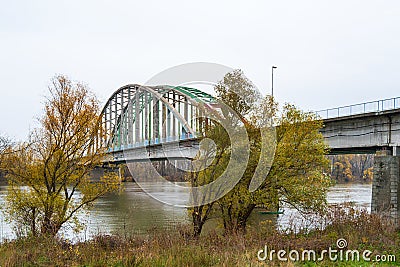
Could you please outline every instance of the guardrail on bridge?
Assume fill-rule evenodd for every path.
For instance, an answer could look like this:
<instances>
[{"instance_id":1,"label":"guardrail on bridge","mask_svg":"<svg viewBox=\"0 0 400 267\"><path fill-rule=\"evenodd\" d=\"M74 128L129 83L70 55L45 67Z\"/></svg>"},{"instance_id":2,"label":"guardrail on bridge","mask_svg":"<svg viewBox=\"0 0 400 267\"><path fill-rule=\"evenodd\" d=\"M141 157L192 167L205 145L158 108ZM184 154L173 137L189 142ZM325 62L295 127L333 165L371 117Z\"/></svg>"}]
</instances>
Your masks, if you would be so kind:
<instances>
[{"instance_id":1,"label":"guardrail on bridge","mask_svg":"<svg viewBox=\"0 0 400 267\"><path fill-rule=\"evenodd\" d=\"M323 119L335 118L339 117L348 116L366 113L373 112L378 112L400 108L400 96L395 98L390 98L381 100L373 101L362 103L334 108L323 110L314 112Z\"/></svg>"}]
</instances>

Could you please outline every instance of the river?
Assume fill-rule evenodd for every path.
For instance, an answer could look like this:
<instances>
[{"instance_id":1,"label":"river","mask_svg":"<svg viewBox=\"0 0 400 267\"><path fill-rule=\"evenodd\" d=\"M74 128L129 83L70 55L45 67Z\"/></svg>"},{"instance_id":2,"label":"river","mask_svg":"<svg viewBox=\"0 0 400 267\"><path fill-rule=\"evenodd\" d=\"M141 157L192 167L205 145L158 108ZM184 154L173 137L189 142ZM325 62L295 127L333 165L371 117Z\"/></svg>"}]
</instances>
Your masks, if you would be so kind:
<instances>
[{"instance_id":1,"label":"river","mask_svg":"<svg viewBox=\"0 0 400 267\"><path fill-rule=\"evenodd\" d=\"M86 227L79 233L74 233L70 228L65 227L62 232L63 237L76 241L83 241L89 239L94 235L101 234L118 233L124 235L137 234L141 234L152 228L160 228L167 229L175 225L180 224L190 223L186 209L164 204L152 198L144 192L137 184L133 183L127 182L121 192L102 197L96 201L92 210L88 213L79 215L80 219L86 223ZM372 184L338 184L331 187L327 195L327 201L332 204L336 203L351 202L356 206L370 210ZM187 199L188 195L182 191L176 190L176 187L166 188L165 186L157 188L157 184L149 184L144 186L150 187L160 195L174 199ZM0 213L0 240L9 239L16 237L12 228L4 219L4 216ZM296 213L293 209L285 208L284 214L280 215L277 220L278 227L285 227L292 219ZM258 221L267 219L272 216L277 217L274 215L265 216L254 212L252 220ZM0 204L4 204L4 199L7 187L4 185L0 187Z\"/></svg>"}]
</instances>

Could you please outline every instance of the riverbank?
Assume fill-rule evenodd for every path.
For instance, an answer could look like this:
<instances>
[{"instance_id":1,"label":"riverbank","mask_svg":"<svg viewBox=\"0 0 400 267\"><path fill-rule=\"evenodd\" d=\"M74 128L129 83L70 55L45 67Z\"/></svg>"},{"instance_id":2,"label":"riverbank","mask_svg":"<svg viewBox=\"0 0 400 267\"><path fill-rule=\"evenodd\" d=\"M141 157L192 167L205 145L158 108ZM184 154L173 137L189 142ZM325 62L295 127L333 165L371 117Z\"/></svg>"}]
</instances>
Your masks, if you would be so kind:
<instances>
[{"instance_id":1,"label":"riverbank","mask_svg":"<svg viewBox=\"0 0 400 267\"><path fill-rule=\"evenodd\" d=\"M336 209L323 219L329 220L329 226L321 230L317 230L298 232L289 229L285 232L278 232L269 221L262 222L258 227L250 227L246 234L224 235L213 232L208 233L195 240L191 236L191 230L189 226L178 226L169 231L154 229L150 231L145 235L133 236L100 235L88 241L72 244L62 240L30 238L18 239L0 244L0 266L7 266L272 266L371 266L372 262L364 261L330 261L327 256L322 261L318 260L324 250L329 248L337 249L337 239L345 239L348 245L345 249L357 250L361 253L366 250L371 250L371 261L377 255L393 256L390 261L378 266L389 266L400 265L400 233L390 221L375 215L371 215L366 212L347 208ZM275 253L272 261L260 261L256 254L266 246L271 250L296 250L300 252L307 250L315 250L317 256L317 261L280 262ZM398 261L393 261L394 256Z\"/></svg>"}]
</instances>

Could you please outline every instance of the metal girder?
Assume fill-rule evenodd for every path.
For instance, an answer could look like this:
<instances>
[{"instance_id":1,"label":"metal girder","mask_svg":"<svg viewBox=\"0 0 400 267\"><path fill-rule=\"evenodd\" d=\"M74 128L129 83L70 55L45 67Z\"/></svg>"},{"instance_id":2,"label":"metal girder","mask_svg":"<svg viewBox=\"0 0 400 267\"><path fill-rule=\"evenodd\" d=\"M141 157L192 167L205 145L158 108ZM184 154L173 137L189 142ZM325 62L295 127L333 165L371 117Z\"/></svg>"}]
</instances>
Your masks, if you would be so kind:
<instances>
[{"instance_id":1,"label":"metal girder","mask_svg":"<svg viewBox=\"0 0 400 267\"><path fill-rule=\"evenodd\" d=\"M213 96L193 88L184 87L162 86L143 86L135 84L120 87L108 100L102 111L102 119L105 136L102 143L113 151L122 150L124 146L141 145L147 145L151 142L156 143L161 143L184 138L194 137L198 128L197 123L189 119L194 117L199 113L198 109L206 106L210 107L215 102Z\"/></svg>"}]
</instances>

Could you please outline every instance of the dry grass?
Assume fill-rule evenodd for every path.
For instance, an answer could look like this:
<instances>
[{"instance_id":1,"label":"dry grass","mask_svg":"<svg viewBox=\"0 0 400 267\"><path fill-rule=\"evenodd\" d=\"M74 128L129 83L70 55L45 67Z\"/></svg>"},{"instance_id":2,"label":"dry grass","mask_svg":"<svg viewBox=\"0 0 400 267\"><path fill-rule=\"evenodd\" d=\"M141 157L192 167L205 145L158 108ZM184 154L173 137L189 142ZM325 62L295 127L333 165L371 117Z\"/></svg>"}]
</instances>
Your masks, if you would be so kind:
<instances>
[{"instance_id":1,"label":"dry grass","mask_svg":"<svg viewBox=\"0 0 400 267\"><path fill-rule=\"evenodd\" d=\"M154 229L146 235L125 238L117 236L100 235L89 241L80 243L72 244L62 240L26 238L3 243L0 247L0 266L165 266L295 266L302 265L313 266L317 263L301 263L259 262L257 258L257 251L263 248L267 244L269 248L280 249L312 249L318 252L335 245L337 238L346 238L351 249L369 249L377 253L394 253L400 260L400 237L399 233L391 222L375 215L371 215L364 211L355 210L350 207L335 207L321 218L321 223L329 224L322 230L317 230L301 232L291 231L280 233L274 230L274 226L263 222L257 229L251 228L245 235L233 235L225 236L212 231L198 239L193 239L190 234L190 226L181 226L172 231ZM332 265L339 266L345 266L338 263L321 262L320 266ZM358 263L353 266L371 266L367 263Z\"/></svg>"}]
</instances>

